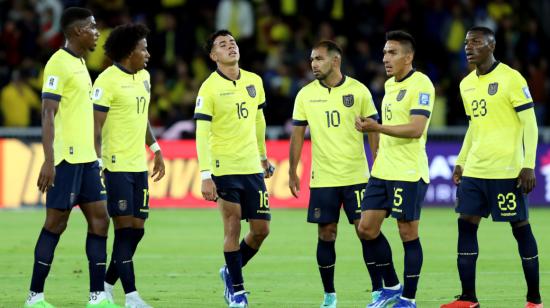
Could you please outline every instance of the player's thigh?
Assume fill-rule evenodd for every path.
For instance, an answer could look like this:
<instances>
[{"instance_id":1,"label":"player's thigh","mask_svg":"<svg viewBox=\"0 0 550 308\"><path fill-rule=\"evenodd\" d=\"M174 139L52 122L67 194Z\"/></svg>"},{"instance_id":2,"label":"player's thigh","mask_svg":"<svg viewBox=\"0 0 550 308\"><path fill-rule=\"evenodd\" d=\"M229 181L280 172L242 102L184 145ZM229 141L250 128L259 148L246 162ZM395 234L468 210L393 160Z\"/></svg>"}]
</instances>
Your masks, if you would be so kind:
<instances>
[{"instance_id":1,"label":"player's thigh","mask_svg":"<svg viewBox=\"0 0 550 308\"><path fill-rule=\"evenodd\" d=\"M65 161L62 161L55 167L56 173L53 186L47 191L46 202L46 208L51 209L55 209L63 211L70 210L77 203L80 192L80 188L82 183L83 164L71 164Z\"/></svg>"},{"instance_id":2,"label":"player's thigh","mask_svg":"<svg viewBox=\"0 0 550 308\"><path fill-rule=\"evenodd\" d=\"M391 211L391 182L373 177L371 177L368 182L366 186L364 196L361 202L361 211L378 210Z\"/></svg>"},{"instance_id":3,"label":"player's thigh","mask_svg":"<svg viewBox=\"0 0 550 308\"><path fill-rule=\"evenodd\" d=\"M461 181L457 189L457 205L454 211L461 214L461 215L483 217L487 218L490 212L486 185L485 180L476 178L466 177L462 177Z\"/></svg>"},{"instance_id":4,"label":"player's thigh","mask_svg":"<svg viewBox=\"0 0 550 308\"><path fill-rule=\"evenodd\" d=\"M107 198L106 191L104 184L101 177L101 170L97 161L82 164L82 179L80 188L80 192L78 196L78 200L79 204L90 203L100 201L104 202Z\"/></svg>"},{"instance_id":5,"label":"player's thigh","mask_svg":"<svg viewBox=\"0 0 550 308\"><path fill-rule=\"evenodd\" d=\"M414 221L420 219L421 209L424 200L428 185L421 179L415 182L399 181L392 181L392 187L391 191L393 192L391 216L400 221Z\"/></svg>"},{"instance_id":6,"label":"player's thigh","mask_svg":"<svg viewBox=\"0 0 550 308\"><path fill-rule=\"evenodd\" d=\"M340 195L340 187L318 187L310 189L310 196L308 210L307 221L311 223L323 224L336 223L339 221L340 209L342 202Z\"/></svg>"},{"instance_id":7,"label":"player's thigh","mask_svg":"<svg viewBox=\"0 0 550 308\"><path fill-rule=\"evenodd\" d=\"M108 231L109 223L109 216L107 212L105 201L101 200L100 201L81 203L80 206L82 212L85 217L88 224L88 232L102 236L106 236Z\"/></svg>"},{"instance_id":8,"label":"player's thigh","mask_svg":"<svg viewBox=\"0 0 550 308\"><path fill-rule=\"evenodd\" d=\"M487 180L487 184L489 197L489 202L491 206L491 216L494 221L504 221L513 222L528 220L528 201L527 196L522 193L521 187L517 187L517 179L496 179L494 180Z\"/></svg>"},{"instance_id":9,"label":"player's thigh","mask_svg":"<svg viewBox=\"0 0 550 308\"><path fill-rule=\"evenodd\" d=\"M271 216L269 204L269 198L266 186L264 180L263 174L251 174L249 175L243 175L239 176L240 180L244 189L241 192L241 199L242 219L268 220L267 221L271 220Z\"/></svg>"},{"instance_id":10,"label":"player's thigh","mask_svg":"<svg viewBox=\"0 0 550 308\"><path fill-rule=\"evenodd\" d=\"M105 183L107 194L107 208L110 216L113 217L126 216L130 218L133 217L135 201L134 198L134 190L135 180L131 172L113 172L106 170L104 171L105 179Z\"/></svg>"},{"instance_id":11,"label":"player's thigh","mask_svg":"<svg viewBox=\"0 0 550 308\"><path fill-rule=\"evenodd\" d=\"M357 220L361 219L361 205L366 189L366 183L362 183L360 184L350 185L341 188L341 192L343 201L343 207L347 217L350 224L352 224Z\"/></svg>"}]
</instances>

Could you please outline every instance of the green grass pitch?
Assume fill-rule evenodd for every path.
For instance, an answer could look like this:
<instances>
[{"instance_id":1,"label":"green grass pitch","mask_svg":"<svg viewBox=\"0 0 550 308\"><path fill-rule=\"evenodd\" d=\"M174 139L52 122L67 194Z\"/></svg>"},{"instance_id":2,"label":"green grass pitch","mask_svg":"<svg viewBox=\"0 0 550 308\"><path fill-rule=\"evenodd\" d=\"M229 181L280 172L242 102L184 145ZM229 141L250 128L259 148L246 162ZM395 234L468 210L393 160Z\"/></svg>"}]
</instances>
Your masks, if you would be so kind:
<instances>
[{"instance_id":1,"label":"green grass pitch","mask_svg":"<svg viewBox=\"0 0 550 308\"><path fill-rule=\"evenodd\" d=\"M135 257L137 286L143 298L155 307L224 307L222 284L218 276L218 269L223 264L221 219L217 210L152 210L146 229L146 234ZM316 226L305 222L306 210L291 210L273 209L271 232L261 251L244 270L246 288L251 292L249 298L251 307L319 307L323 292L315 260ZM478 296L483 307L523 307L526 289L516 244L508 224L484 220L479 231L480 255L477 267ZM459 293L460 287L456 265L456 215L451 208L439 209L430 208L423 210L420 231L424 254L424 261L417 299L418 307L437 307ZM0 308L22 307L29 288L34 245L45 215L44 210L24 210L20 211L0 211ZM82 214L75 210L58 246L53 266L46 284L46 299L58 307L83 307L87 301L88 283L87 263L84 250L86 227ZM370 281L362 259L360 244L348 222L340 225L337 243L337 259L335 283L340 307L364 307L370 300ZM531 220L539 248L542 297L549 302L550 296L550 209L531 209ZM384 225L384 231L392 245L394 260L400 277L402 276L403 250L399 240L395 221L389 218ZM122 289L118 282L115 300L120 304L125 304ZM109 251L113 240L110 236Z\"/></svg>"}]
</instances>

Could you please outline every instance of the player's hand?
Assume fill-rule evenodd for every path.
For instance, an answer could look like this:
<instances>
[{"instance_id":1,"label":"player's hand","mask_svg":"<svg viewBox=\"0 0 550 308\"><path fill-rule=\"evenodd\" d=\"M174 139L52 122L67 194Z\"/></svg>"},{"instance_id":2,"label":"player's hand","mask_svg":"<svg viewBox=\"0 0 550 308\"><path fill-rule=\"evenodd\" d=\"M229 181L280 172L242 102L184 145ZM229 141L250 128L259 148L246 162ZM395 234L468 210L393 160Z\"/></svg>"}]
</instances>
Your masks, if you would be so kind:
<instances>
[{"instance_id":1,"label":"player's hand","mask_svg":"<svg viewBox=\"0 0 550 308\"><path fill-rule=\"evenodd\" d=\"M165 174L165 166L162 154L160 150L156 152L155 151L154 160L154 164L153 171L150 178L154 178L154 182L156 182L163 178Z\"/></svg>"},{"instance_id":2,"label":"player's hand","mask_svg":"<svg viewBox=\"0 0 550 308\"><path fill-rule=\"evenodd\" d=\"M377 132L379 124L376 120L369 118L358 116L357 115L355 122L355 129L361 132Z\"/></svg>"},{"instance_id":3,"label":"player's hand","mask_svg":"<svg viewBox=\"0 0 550 308\"><path fill-rule=\"evenodd\" d=\"M458 165L455 165L452 176L453 182L456 184L454 185L459 185L461 181L463 170L462 166Z\"/></svg>"},{"instance_id":4,"label":"player's hand","mask_svg":"<svg viewBox=\"0 0 550 308\"><path fill-rule=\"evenodd\" d=\"M517 187L521 187L523 192L523 193L527 194L531 192L534 188L536 185L536 179L535 174L533 169L527 168L522 168L518 177L518 182Z\"/></svg>"},{"instance_id":5,"label":"player's hand","mask_svg":"<svg viewBox=\"0 0 550 308\"><path fill-rule=\"evenodd\" d=\"M290 172L289 175L289 187L291 192L293 196L297 198L299 197L300 187L300 180L296 173L294 172Z\"/></svg>"},{"instance_id":6,"label":"player's hand","mask_svg":"<svg viewBox=\"0 0 550 308\"><path fill-rule=\"evenodd\" d=\"M37 183L37 185L39 189L42 193L44 193L53 186L55 177L55 166L53 161L44 161L43 165L42 165Z\"/></svg>"},{"instance_id":7,"label":"player's hand","mask_svg":"<svg viewBox=\"0 0 550 308\"><path fill-rule=\"evenodd\" d=\"M216 186L212 179L204 179L203 181L202 179L201 190L204 199L208 201L217 201L218 197L216 191Z\"/></svg>"},{"instance_id":8,"label":"player's hand","mask_svg":"<svg viewBox=\"0 0 550 308\"><path fill-rule=\"evenodd\" d=\"M264 169L264 178L269 178L273 175L275 168L267 159L261 161L262 168Z\"/></svg>"}]
</instances>

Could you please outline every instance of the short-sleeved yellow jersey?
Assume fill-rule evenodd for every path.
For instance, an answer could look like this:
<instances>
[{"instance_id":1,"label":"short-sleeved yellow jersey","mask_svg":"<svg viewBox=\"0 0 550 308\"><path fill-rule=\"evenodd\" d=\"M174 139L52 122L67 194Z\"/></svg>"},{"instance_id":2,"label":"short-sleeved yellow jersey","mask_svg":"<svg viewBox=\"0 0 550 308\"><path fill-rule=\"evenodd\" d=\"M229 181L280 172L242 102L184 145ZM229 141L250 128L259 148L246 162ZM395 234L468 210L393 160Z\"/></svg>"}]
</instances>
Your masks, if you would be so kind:
<instances>
[{"instance_id":1,"label":"short-sleeved yellow jersey","mask_svg":"<svg viewBox=\"0 0 550 308\"><path fill-rule=\"evenodd\" d=\"M429 184L429 172L428 161L425 147L427 138L427 132L435 98L435 92L433 84L425 74L413 70L399 82L393 77L387 80L385 84L385 93L382 103L382 124L387 125L401 125L409 123L411 115L420 115L428 117L428 121L425 130L420 138L400 138L381 134L378 154L373 166L372 176L385 180L404 181L414 182L422 179Z\"/></svg>"},{"instance_id":2,"label":"short-sleeved yellow jersey","mask_svg":"<svg viewBox=\"0 0 550 308\"><path fill-rule=\"evenodd\" d=\"M317 80L310 83L300 90L296 98L293 113L293 126L309 126L312 140L312 162L310 187L333 187L353 185L367 182L369 177L369 171L365 153L363 134L355 129L355 120L357 116L370 117L378 119L378 114L374 105L371 94L363 84L352 78L344 76L341 82L335 87L329 88Z\"/></svg>"},{"instance_id":3,"label":"short-sleeved yellow jersey","mask_svg":"<svg viewBox=\"0 0 550 308\"><path fill-rule=\"evenodd\" d=\"M211 121L211 129L209 139L209 148L211 155L211 162L199 161L201 171L210 170L212 174L217 176L233 174L255 174L263 172L260 161L260 157L256 135L256 117L258 110L265 106L265 94L261 78L256 74L240 69L239 78L233 81L218 70L214 72L204 81L199 90L196 102L194 118L198 120Z\"/></svg>"},{"instance_id":4,"label":"short-sleeved yellow jersey","mask_svg":"<svg viewBox=\"0 0 550 308\"><path fill-rule=\"evenodd\" d=\"M125 70L121 65L115 63L100 74L94 84L92 95L95 110L107 112L107 116L102 131L102 157L105 168L114 172L140 172L147 171L145 140L148 120L148 110L150 99L150 74L145 70L141 70L134 74Z\"/></svg>"},{"instance_id":5,"label":"short-sleeved yellow jersey","mask_svg":"<svg viewBox=\"0 0 550 308\"><path fill-rule=\"evenodd\" d=\"M93 137L94 131L93 108L91 98L92 82L84 60L67 49L63 48L54 53L47 63L44 72L44 83L42 89L42 99L51 99L59 102L58 110L54 120L55 133L54 140L54 160L55 166L64 160L73 164L90 162L97 159L95 151Z\"/></svg>"},{"instance_id":6,"label":"short-sleeved yellow jersey","mask_svg":"<svg viewBox=\"0 0 550 308\"><path fill-rule=\"evenodd\" d=\"M463 175L471 177L490 179L501 179L516 178L521 170L524 158L523 149L523 131L517 113L533 107L533 102L526 82L519 72L502 63L496 62L488 73L478 76L474 70L460 82L460 90L466 114L470 121L469 126L471 141L471 147L466 157Z\"/></svg>"}]
</instances>

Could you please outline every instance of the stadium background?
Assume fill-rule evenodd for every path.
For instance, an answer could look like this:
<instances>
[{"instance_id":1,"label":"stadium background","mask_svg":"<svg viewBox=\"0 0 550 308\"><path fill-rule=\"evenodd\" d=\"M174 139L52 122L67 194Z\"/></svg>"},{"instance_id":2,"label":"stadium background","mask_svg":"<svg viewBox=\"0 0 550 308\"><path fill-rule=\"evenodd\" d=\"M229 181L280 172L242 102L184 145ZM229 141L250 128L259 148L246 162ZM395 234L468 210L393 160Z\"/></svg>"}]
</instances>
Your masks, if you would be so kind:
<instances>
[{"instance_id":1,"label":"stadium background","mask_svg":"<svg viewBox=\"0 0 550 308\"><path fill-rule=\"evenodd\" d=\"M58 21L64 6L86 6L93 10L101 32L98 49L86 59L93 78L108 64L101 47L112 27L125 22L144 22L153 30L148 40L152 57L148 68L152 76L152 101L150 115L166 157L167 177L151 186L152 207L183 207L187 209L152 209L145 238L135 259L138 287L143 297L155 307L224 307L216 269L222 264L220 219L213 205L201 201L194 141L194 123L191 119L197 88L214 67L200 47L208 34L219 27L230 28L238 37L241 53L241 67L263 76L268 104L266 112L269 157L277 166L276 174L268 183L273 211L272 232L260 254L244 271L254 307L317 307L323 295L315 261L316 226L305 223L309 153L309 147L305 146L301 170L303 186L301 199L291 199L287 186L289 121L295 93L312 78L308 61L311 44L322 39L333 39L345 48L343 72L367 84L379 106L383 94L384 70L381 61L386 30L405 29L416 37L418 45L415 67L428 74L436 86L437 96L429 134L428 150L432 183L426 201L432 208L425 208L420 230L425 258L418 296L418 307L438 307L458 292L460 287L456 270L456 216L452 209L455 190L449 178L464 134L466 121L458 92L458 82L469 71L462 46L465 33L471 25L487 25L497 32L497 58L522 72L529 83L540 128L536 173L538 186L530 198L539 207L532 210L530 219L539 244L542 298L550 299L550 224L550 119L547 105L550 97L549 48L550 2L542 0L525 1L423 0L272 0L232 1L200 0L104 0L90 1L68 0L0 0L0 209L0 292L0 308L21 307L27 293L35 241L44 218L43 199L36 188L36 179L43 156L40 142L40 94L43 67L49 56L63 43ZM478 265L478 293L484 307L521 307L524 303L523 275L516 247L507 224L483 223L480 234L481 252ZM88 279L83 243L86 224L81 214L74 214L61 240L46 287L48 300L60 307L81 307L86 300ZM370 296L370 286L353 229L342 225L338 235L336 283L341 308L364 307ZM402 248L393 222L388 221L383 228L391 243L398 272L402 272ZM123 297L122 289L117 286L117 304Z\"/></svg>"}]
</instances>

